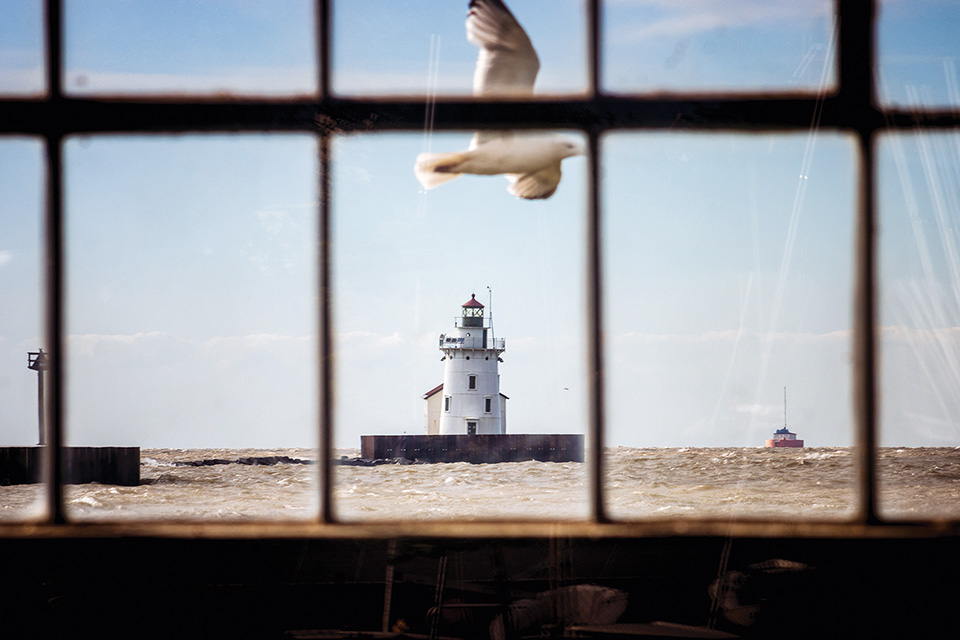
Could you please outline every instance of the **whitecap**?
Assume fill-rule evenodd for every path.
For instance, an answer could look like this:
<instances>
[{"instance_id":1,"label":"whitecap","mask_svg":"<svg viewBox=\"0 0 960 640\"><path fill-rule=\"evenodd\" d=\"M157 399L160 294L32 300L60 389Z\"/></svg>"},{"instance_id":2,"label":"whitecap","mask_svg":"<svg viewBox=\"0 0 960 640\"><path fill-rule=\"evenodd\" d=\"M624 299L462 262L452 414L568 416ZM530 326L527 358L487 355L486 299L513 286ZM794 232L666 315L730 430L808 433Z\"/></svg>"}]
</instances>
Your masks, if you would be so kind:
<instances>
[{"instance_id":1,"label":"whitecap","mask_svg":"<svg viewBox=\"0 0 960 640\"><path fill-rule=\"evenodd\" d=\"M70 501L70 504L84 504L93 507L101 507L103 504L94 497L90 495L85 495Z\"/></svg>"}]
</instances>

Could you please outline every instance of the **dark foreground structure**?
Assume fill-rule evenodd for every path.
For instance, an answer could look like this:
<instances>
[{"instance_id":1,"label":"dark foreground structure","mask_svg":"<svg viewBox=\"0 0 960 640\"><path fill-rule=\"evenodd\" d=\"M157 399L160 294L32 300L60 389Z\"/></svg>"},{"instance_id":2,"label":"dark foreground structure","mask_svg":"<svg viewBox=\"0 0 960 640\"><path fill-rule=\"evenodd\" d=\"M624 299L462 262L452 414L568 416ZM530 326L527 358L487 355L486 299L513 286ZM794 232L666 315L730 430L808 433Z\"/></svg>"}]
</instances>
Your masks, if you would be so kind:
<instances>
[{"instance_id":1,"label":"dark foreground structure","mask_svg":"<svg viewBox=\"0 0 960 640\"><path fill-rule=\"evenodd\" d=\"M62 451L63 459L63 483L68 484L81 484L93 482L126 486L137 486L140 481L140 447L64 447ZM25 484L43 482L44 446L0 446L0 485Z\"/></svg>"},{"instance_id":2,"label":"dark foreground structure","mask_svg":"<svg viewBox=\"0 0 960 640\"><path fill-rule=\"evenodd\" d=\"M539 596L577 585L595 585L625 593L625 606L613 628L577 624L577 612L555 608L545 616L517 619L505 637L601 638L678 637L805 638L876 637L934 637L942 629L955 628L956 590L949 585L960 572L960 551L956 539L773 539L709 537L626 539L542 538L535 539L423 538L393 540L361 539L9 539L0 541L0 559L6 576L0 587L4 613L0 621L0 637L247 638L403 638L390 629L406 629L405 637L487 639L496 618ZM669 634L664 623L684 626L685 633Z\"/></svg>"},{"instance_id":3,"label":"dark foreground structure","mask_svg":"<svg viewBox=\"0 0 960 640\"><path fill-rule=\"evenodd\" d=\"M373 435L361 436L361 458L370 460L399 458L417 462L454 462L487 463L514 462L533 460L547 462L582 462L584 458L584 435L574 434L421 435Z\"/></svg>"}]
</instances>

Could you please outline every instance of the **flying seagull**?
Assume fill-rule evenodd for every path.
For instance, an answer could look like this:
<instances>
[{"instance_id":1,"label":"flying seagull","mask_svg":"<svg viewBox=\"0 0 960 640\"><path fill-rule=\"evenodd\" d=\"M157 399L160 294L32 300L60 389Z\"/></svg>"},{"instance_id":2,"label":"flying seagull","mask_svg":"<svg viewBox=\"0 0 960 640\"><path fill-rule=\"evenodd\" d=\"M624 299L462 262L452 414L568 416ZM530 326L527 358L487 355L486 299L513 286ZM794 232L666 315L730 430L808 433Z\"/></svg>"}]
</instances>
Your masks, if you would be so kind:
<instances>
[{"instance_id":1,"label":"flying seagull","mask_svg":"<svg viewBox=\"0 0 960 640\"><path fill-rule=\"evenodd\" d=\"M561 178L561 162L564 158L585 154L584 144L579 138L553 133L523 133L508 131L478 131L474 135L467 150L453 153L425 153L418 155L415 165L415 173L423 188L430 189L465 174L486 175L504 174L511 183L507 192L524 199L546 199L555 192ZM477 96L520 97L532 95L534 83L540 65L538 56L527 34L501 0L470 0L465 28L468 41L480 48L473 80L473 94Z\"/></svg>"}]
</instances>

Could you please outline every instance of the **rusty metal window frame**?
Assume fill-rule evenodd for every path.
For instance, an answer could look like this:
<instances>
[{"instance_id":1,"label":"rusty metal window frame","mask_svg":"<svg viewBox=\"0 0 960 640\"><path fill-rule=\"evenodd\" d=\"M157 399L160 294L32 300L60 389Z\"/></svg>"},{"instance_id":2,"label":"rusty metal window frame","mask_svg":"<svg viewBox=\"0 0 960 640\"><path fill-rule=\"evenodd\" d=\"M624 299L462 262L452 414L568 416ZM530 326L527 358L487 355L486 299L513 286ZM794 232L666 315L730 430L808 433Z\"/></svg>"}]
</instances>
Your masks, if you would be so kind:
<instances>
[{"instance_id":1,"label":"rusty metal window frame","mask_svg":"<svg viewBox=\"0 0 960 640\"><path fill-rule=\"evenodd\" d=\"M315 0L318 100L201 97L123 98L76 98L62 92L62 0L45 0L47 94L39 98L0 98L0 135L22 135L42 140L46 159L44 232L46 345L51 354L46 522L0 525L0 537L96 535L390 537L401 535L440 536L615 536L680 535L858 537L917 535L957 535L959 521L886 522L877 515L877 432L876 271L875 140L884 131L960 130L960 111L947 109L918 112L878 107L875 90L875 0L835 0L838 28L836 88L827 95L735 94L608 95L600 91L602 0L587 0L589 89L586 95L560 99L482 102L467 98L437 98L431 118L435 130L471 130L484 127L554 128L580 130L588 140L589 157L586 250L588 373L589 377L590 513L586 520L566 522L525 521L338 523L332 508L333 352L331 310L330 166L332 137L356 131L416 131L423 125L423 98L343 98L331 93L331 14L334 0ZM64 513L61 465L64 413L63 395L64 299L63 140L74 134L205 133L215 132L298 132L316 135L320 152L318 268L318 414L320 511L316 522L215 524L171 522L70 523ZM858 502L854 518L835 522L723 520L612 521L604 511L604 435L603 286L599 156L602 135L608 132L680 129L687 131L807 131L814 113L821 129L845 132L857 140L857 200L855 242L853 366Z\"/></svg>"}]
</instances>

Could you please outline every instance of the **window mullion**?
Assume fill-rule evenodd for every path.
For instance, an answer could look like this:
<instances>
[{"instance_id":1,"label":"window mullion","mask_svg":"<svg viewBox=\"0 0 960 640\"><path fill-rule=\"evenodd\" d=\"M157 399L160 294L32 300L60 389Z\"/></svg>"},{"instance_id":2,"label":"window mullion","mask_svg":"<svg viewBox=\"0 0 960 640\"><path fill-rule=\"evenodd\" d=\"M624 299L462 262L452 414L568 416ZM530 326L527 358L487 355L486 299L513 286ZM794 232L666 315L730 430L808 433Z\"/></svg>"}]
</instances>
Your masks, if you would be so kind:
<instances>
[{"instance_id":1,"label":"window mullion","mask_svg":"<svg viewBox=\"0 0 960 640\"><path fill-rule=\"evenodd\" d=\"M331 262L331 238L330 163L331 143L330 134L322 133L319 137L319 205L317 270L318 274L318 453L320 504L320 521L326 524L335 520L332 499L332 474L334 397L332 383L334 373L331 301L332 297L330 272Z\"/></svg>"},{"instance_id":2,"label":"window mullion","mask_svg":"<svg viewBox=\"0 0 960 640\"><path fill-rule=\"evenodd\" d=\"M63 492L63 442L64 350L65 342L63 334L64 305L63 198L62 133L57 124L50 123L45 134L45 210L43 226L44 282L44 332L49 361L46 401L47 413L45 443L42 453L46 493L46 519L53 524L65 523ZM46 66L48 93L48 102L56 107L62 103L61 85L63 52L62 47L62 8L60 0L46 0Z\"/></svg>"},{"instance_id":3,"label":"window mullion","mask_svg":"<svg viewBox=\"0 0 960 640\"><path fill-rule=\"evenodd\" d=\"M859 515L867 523L877 522L876 509L877 421L876 288L876 215L874 185L875 160L873 150L873 135L860 134L858 147L859 173L858 179L855 269L854 324L854 390L857 478L859 494Z\"/></svg>"},{"instance_id":4,"label":"window mullion","mask_svg":"<svg viewBox=\"0 0 960 640\"><path fill-rule=\"evenodd\" d=\"M588 147L588 189L587 234L587 322L589 353L590 360L588 364L590 413L588 423L588 433L589 453L588 466L591 484L590 493L592 518L598 522L606 521L604 494L605 393L604 386L602 292L602 273L603 253L601 231L599 144L599 131L595 129L589 132Z\"/></svg>"},{"instance_id":5,"label":"window mullion","mask_svg":"<svg viewBox=\"0 0 960 640\"><path fill-rule=\"evenodd\" d=\"M872 0L838 0L840 31L838 55L839 63L839 97L845 116L855 126L858 140L858 184L855 241L854 342L854 405L856 422L855 431L858 493L859 497L858 512L861 519L868 523L876 522L877 415L876 292L876 255L875 159L873 145L876 129L883 122L876 109L874 94L875 55L874 22L877 8Z\"/></svg>"},{"instance_id":6,"label":"window mullion","mask_svg":"<svg viewBox=\"0 0 960 640\"><path fill-rule=\"evenodd\" d=\"M330 0L316 0L315 9L315 15L317 42L315 53L317 57L318 81L318 93L321 100L327 99L330 95L330 65L332 45L331 11Z\"/></svg>"}]
</instances>

